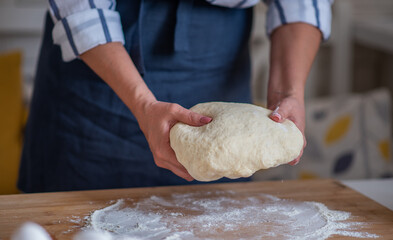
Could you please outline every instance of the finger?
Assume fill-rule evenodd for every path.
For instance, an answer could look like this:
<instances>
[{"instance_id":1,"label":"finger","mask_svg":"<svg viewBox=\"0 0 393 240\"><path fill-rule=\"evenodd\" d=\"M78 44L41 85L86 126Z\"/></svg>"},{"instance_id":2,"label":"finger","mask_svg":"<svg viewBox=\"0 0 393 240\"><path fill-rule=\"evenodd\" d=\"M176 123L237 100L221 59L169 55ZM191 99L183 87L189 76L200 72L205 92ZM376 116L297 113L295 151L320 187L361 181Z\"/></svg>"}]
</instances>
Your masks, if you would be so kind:
<instances>
[{"instance_id":1,"label":"finger","mask_svg":"<svg viewBox=\"0 0 393 240\"><path fill-rule=\"evenodd\" d=\"M169 162L159 159L158 160L155 156L155 162L158 167L166 169L171 171L176 175L188 181L192 181L193 179L192 177L186 170L174 165Z\"/></svg>"},{"instance_id":2,"label":"finger","mask_svg":"<svg viewBox=\"0 0 393 240\"><path fill-rule=\"evenodd\" d=\"M194 179L193 178L188 172L183 165L180 164L177 159L175 153L169 145L168 144L168 148L163 149L162 153L164 157L159 158L158 157L156 162L157 166L168 169L178 176L183 178L187 180L187 181L191 181ZM156 155L155 158L156 160Z\"/></svg>"},{"instance_id":3,"label":"finger","mask_svg":"<svg viewBox=\"0 0 393 240\"><path fill-rule=\"evenodd\" d=\"M175 153L173 149L168 145L167 153L168 158L167 163L180 172L181 172L183 178L189 181L192 181L193 179L184 166L178 161Z\"/></svg>"},{"instance_id":4,"label":"finger","mask_svg":"<svg viewBox=\"0 0 393 240\"><path fill-rule=\"evenodd\" d=\"M298 158L288 163L289 165L294 166L298 164L300 160L300 158Z\"/></svg>"},{"instance_id":5,"label":"finger","mask_svg":"<svg viewBox=\"0 0 393 240\"><path fill-rule=\"evenodd\" d=\"M292 161L287 164L294 166L298 164L303 153L303 149L302 149L298 157Z\"/></svg>"},{"instance_id":6,"label":"finger","mask_svg":"<svg viewBox=\"0 0 393 240\"><path fill-rule=\"evenodd\" d=\"M279 114L278 109L279 111L279 106L277 106L269 116L273 121L277 122L281 122L282 118L281 114Z\"/></svg>"},{"instance_id":7,"label":"finger","mask_svg":"<svg viewBox=\"0 0 393 240\"><path fill-rule=\"evenodd\" d=\"M169 170L170 170L175 174L180 177L188 181L191 181L195 179L187 172L187 171L183 166L179 167L169 162L167 162L168 166L169 166Z\"/></svg>"},{"instance_id":8,"label":"finger","mask_svg":"<svg viewBox=\"0 0 393 240\"><path fill-rule=\"evenodd\" d=\"M303 147L298 157L292 161L287 164L294 166L298 164L300 160L302 155L303 155L304 148L306 147L307 143L305 138L303 135L304 142Z\"/></svg>"},{"instance_id":9,"label":"finger","mask_svg":"<svg viewBox=\"0 0 393 240\"><path fill-rule=\"evenodd\" d=\"M202 126L212 121L212 118L207 116L202 115L191 111L180 106L175 113L175 118L179 121L188 125L195 126Z\"/></svg>"},{"instance_id":10,"label":"finger","mask_svg":"<svg viewBox=\"0 0 393 240\"><path fill-rule=\"evenodd\" d=\"M160 164L160 167L167 169L171 171L176 175L188 181L190 181L194 180L193 178L187 171L183 166L180 166L173 164L170 162L165 161Z\"/></svg>"},{"instance_id":11,"label":"finger","mask_svg":"<svg viewBox=\"0 0 393 240\"><path fill-rule=\"evenodd\" d=\"M188 173L187 171L182 164L178 161L175 153L173 149L172 149L169 144L168 147L164 150L166 155L165 162L167 162L177 167L177 168L182 170Z\"/></svg>"},{"instance_id":12,"label":"finger","mask_svg":"<svg viewBox=\"0 0 393 240\"><path fill-rule=\"evenodd\" d=\"M292 110L292 106L288 104L284 104L286 103L284 102L282 103L274 109L274 111L270 114L270 118L273 120L277 122L282 122L286 119L287 119L290 114L291 110Z\"/></svg>"}]
</instances>

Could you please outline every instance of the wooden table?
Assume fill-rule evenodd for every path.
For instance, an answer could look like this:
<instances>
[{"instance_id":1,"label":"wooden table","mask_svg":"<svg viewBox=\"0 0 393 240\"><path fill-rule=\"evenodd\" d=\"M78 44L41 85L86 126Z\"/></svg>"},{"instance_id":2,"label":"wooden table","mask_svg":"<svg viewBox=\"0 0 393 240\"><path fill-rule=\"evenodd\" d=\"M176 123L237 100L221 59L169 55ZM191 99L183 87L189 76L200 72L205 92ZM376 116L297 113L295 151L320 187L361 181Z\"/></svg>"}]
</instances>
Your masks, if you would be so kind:
<instances>
[{"instance_id":1,"label":"wooden table","mask_svg":"<svg viewBox=\"0 0 393 240\"><path fill-rule=\"evenodd\" d=\"M55 239L71 239L74 233L83 226L83 222L77 223L70 221L74 215L82 218L89 215L91 211L109 206L112 200L127 198L139 199L153 195L160 196L169 195L173 193L185 193L199 191L231 190L239 194L245 193L249 194L266 193L282 198L303 201L315 201L323 203L330 209L350 212L356 221L368 224L361 231L379 235L383 239L393 239L393 212L353 190L334 180L308 180L306 181L285 181L215 184L169 187L143 188L68 192L10 195L0 196L0 239L8 239L13 231L23 223L27 221L33 221L43 226L51 235ZM337 239L353 239L348 237L338 236Z\"/></svg>"}]
</instances>

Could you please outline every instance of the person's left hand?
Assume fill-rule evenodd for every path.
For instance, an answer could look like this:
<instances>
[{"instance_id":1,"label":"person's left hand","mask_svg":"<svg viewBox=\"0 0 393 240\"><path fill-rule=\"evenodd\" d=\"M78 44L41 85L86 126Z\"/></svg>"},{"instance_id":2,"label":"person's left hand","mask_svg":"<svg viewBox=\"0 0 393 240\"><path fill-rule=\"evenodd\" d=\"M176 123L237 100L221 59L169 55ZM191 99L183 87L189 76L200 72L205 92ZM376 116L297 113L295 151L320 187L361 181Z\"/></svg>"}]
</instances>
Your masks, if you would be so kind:
<instances>
[{"instance_id":1,"label":"person's left hand","mask_svg":"<svg viewBox=\"0 0 393 240\"><path fill-rule=\"evenodd\" d=\"M270 100L268 104L268 108L273 111L269 116L273 121L278 122L282 122L287 119L288 119L295 123L295 124L303 134L304 144L299 156L288 164L292 165L296 165L299 161L303 153L303 151L306 145L306 141L304 133L305 127L305 112L304 101L302 98L298 98L294 96L287 96L281 99L279 98Z\"/></svg>"}]
</instances>

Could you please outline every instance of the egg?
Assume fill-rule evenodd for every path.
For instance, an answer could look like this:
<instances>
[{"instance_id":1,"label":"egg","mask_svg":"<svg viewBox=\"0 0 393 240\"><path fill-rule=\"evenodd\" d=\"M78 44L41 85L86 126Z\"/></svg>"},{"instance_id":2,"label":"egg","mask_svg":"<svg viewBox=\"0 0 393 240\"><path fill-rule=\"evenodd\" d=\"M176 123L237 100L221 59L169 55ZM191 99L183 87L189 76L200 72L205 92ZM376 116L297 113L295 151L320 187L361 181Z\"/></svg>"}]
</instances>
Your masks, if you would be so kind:
<instances>
[{"instance_id":1,"label":"egg","mask_svg":"<svg viewBox=\"0 0 393 240\"><path fill-rule=\"evenodd\" d=\"M26 222L12 235L11 240L51 240L50 236L43 227L35 223L31 222Z\"/></svg>"}]
</instances>

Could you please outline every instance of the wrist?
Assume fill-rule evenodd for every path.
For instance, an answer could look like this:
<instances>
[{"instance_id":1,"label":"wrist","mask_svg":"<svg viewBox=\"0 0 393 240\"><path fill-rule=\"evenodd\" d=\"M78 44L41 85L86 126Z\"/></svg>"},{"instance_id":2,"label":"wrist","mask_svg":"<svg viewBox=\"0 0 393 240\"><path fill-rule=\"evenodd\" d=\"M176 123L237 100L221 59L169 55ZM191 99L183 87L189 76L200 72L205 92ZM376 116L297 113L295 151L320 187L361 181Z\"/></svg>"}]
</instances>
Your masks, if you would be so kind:
<instances>
[{"instance_id":1,"label":"wrist","mask_svg":"<svg viewBox=\"0 0 393 240\"><path fill-rule=\"evenodd\" d=\"M292 97L301 100L304 98L304 92L306 80L305 80L304 76L297 74L298 72L294 71L290 71L279 64L275 64L277 65L271 67L271 73L268 84L268 101L274 100L277 101L288 97Z\"/></svg>"},{"instance_id":2,"label":"wrist","mask_svg":"<svg viewBox=\"0 0 393 240\"><path fill-rule=\"evenodd\" d=\"M269 90L268 95L276 99L281 99L289 97L293 97L300 100L304 98L304 90L302 89L287 89L285 90Z\"/></svg>"},{"instance_id":3,"label":"wrist","mask_svg":"<svg viewBox=\"0 0 393 240\"><path fill-rule=\"evenodd\" d=\"M137 119L138 121L145 115L148 108L150 106L156 102L157 102L156 98L155 97L152 93L147 87L148 86L141 86L139 87L135 87L132 92L131 90L129 96L131 97L127 100L126 104L127 106L131 111Z\"/></svg>"},{"instance_id":4,"label":"wrist","mask_svg":"<svg viewBox=\"0 0 393 240\"><path fill-rule=\"evenodd\" d=\"M289 98L296 99L299 103L304 104L304 88L300 87L302 88L294 89L287 89L283 90L279 89L269 89L267 98L268 108L278 105L283 99Z\"/></svg>"}]
</instances>

